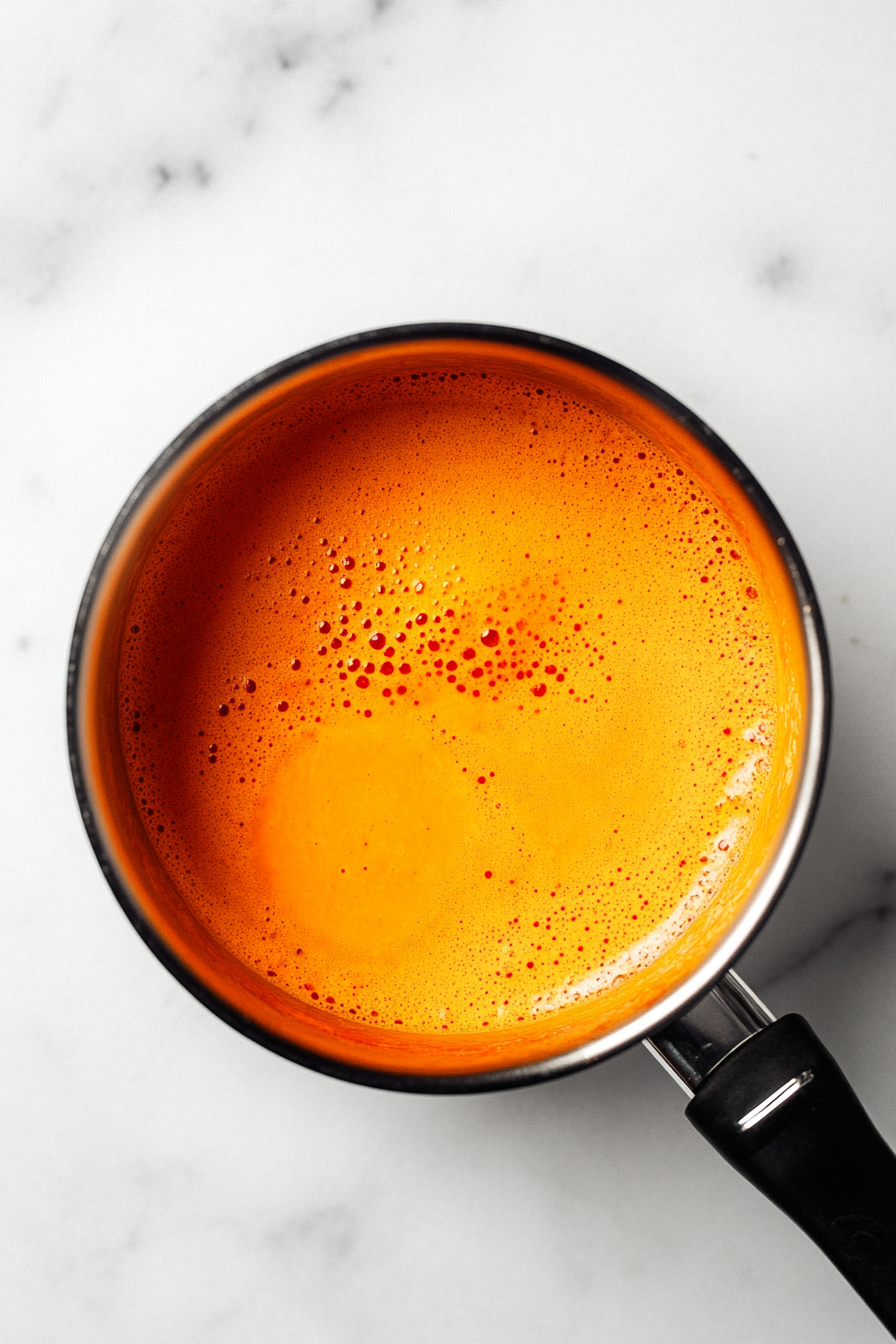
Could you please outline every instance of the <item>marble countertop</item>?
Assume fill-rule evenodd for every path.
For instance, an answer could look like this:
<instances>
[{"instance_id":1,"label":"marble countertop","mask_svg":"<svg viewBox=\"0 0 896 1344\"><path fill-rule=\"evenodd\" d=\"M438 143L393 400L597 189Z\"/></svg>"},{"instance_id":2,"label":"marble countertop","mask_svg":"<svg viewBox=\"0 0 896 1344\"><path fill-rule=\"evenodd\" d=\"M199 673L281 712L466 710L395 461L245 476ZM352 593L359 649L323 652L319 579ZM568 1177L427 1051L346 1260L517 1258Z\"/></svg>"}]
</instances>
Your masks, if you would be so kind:
<instances>
[{"instance_id":1,"label":"marble countertop","mask_svg":"<svg viewBox=\"0 0 896 1344\"><path fill-rule=\"evenodd\" d=\"M723 1164L683 1119L683 1096L640 1048L575 1077L519 1092L455 1099L393 1096L327 1080L267 1053L213 1019L149 955L109 894L82 831L67 770L62 709L67 646L81 589L99 542L131 485L176 432L220 393L276 359L331 337L389 323L438 319L485 321L538 329L594 348L635 368L698 411L755 471L797 536L819 590L831 640L838 705L824 804L797 877L741 968L776 1011L802 1010L838 1058L887 1137L896 1143L896 369L896 190L894 176L896 13L888 0L747 0L738 6L699 0L121 0L34 0L0 15L4 168L0 175L2 391L3 979L7 1084L4 1337L19 1344L391 1344L706 1341L871 1344L885 1333L808 1240Z\"/></svg>"}]
</instances>

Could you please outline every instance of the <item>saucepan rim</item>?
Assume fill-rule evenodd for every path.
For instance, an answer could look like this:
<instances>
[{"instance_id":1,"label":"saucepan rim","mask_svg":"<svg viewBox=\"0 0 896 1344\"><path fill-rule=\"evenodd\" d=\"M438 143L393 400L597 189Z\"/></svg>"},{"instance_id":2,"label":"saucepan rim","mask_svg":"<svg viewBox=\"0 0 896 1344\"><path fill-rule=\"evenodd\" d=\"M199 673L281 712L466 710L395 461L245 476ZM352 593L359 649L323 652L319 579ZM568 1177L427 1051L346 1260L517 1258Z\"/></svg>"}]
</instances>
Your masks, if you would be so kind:
<instances>
[{"instance_id":1,"label":"saucepan rim","mask_svg":"<svg viewBox=\"0 0 896 1344\"><path fill-rule=\"evenodd\" d=\"M113 523L91 568L74 628L68 669L67 724L71 770L82 819L101 869L124 912L148 946L177 980L211 1011L238 1031L281 1056L333 1077L390 1090L432 1093L466 1093L522 1086L580 1070L628 1047L673 1021L710 990L760 930L790 878L806 840L820 796L829 743L832 704L830 662L822 618L808 571L788 527L754 476L727 445L694 413L647 379L611 359L566 341L521 329L486 324L441 322L403 325L367 331L321 344L269 367L218 399L173 440L134 487ZM709 956L676 990L614 1030L564 1053L514 1067L471 1074L412 1074L360 1067L305 1049L263 1028L213 992L176 956L150 923L106 847L91 794L82 741L81 708L82 674L90 621L107 572L138 508L171 468L218 421L267 388L307 368L359 350L411 342L454 338L522 347L558 357L596 371L643 396L678 422L725 467L749 498L775 542L789 576L801 616L807 668L806 742L801 776L790 816L776 853L744 910Z\"/></svg>"}]
</instances>

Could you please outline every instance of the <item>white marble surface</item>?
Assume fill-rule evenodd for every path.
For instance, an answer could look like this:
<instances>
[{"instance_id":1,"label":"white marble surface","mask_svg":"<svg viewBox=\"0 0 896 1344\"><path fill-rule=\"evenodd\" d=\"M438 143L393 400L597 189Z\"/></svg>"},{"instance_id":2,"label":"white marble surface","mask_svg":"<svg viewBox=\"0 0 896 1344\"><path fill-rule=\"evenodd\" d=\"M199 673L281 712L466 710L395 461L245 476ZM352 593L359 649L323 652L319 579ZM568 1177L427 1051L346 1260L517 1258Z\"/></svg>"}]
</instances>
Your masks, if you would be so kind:
<instances>
[{"instance_id":1,"label":"white marble surface","mask_svg":"<svg viewBox=\"0 0 896 1344\"><path fill-rule=\"evenodd\" d=\"M640 1048L583 1075L519 1093L463 1099L401 1098L330 1081L273 1057L221 1025L174 983L138 940L107 891L81 830L66 769L62 703L67 644L83 581L105 529L131 485L166 442L214 397L269 362L321 340L374 325L444 317L531 326L591 346L635 367L700 412L753 468L790 522L816 579L829 626L839 704L826 800L799 875L745 964L775 1010L803 1009L860 1089L886 1136L896 1142L896 592L895 178L896 12L889 0L443 0L32 0L0 14L2 410L3 966L6 1090L3 1338L19 1344L390 1344L705 1341L869 1344L885 1334L805 1238L706 1148L682 1117L683 1097Z\"/></svg>"}]
</instances>

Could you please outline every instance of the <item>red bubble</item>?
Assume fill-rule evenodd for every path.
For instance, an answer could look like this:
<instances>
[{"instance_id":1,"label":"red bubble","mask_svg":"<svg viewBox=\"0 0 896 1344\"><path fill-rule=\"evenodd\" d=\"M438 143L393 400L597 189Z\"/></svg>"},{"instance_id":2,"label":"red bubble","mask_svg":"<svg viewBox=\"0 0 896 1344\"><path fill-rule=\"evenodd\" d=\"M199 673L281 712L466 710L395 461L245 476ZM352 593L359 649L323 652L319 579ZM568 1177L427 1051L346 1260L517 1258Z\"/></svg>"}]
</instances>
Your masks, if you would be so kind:
<instances>
[{"instance_id":1,"label":"red bubble","mask_svg":"<svg viewBox=\"0 0 896 1344\"><path fill-rule=\"evenodd\" d=\"M500 641L500 633L495 629L490 627L483 630L480 636L481 642L488 647L495 647Z\"/></svg>"}]
</instances>

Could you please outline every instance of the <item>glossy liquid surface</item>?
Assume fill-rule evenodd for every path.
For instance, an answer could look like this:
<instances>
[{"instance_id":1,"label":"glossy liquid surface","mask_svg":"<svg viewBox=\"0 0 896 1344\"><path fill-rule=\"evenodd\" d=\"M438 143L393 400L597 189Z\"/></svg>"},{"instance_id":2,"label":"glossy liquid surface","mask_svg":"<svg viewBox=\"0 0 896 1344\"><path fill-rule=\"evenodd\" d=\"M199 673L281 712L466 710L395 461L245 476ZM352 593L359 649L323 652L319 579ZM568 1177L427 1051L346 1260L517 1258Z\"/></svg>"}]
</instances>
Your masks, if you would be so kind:
<instances>
[{"instance_id":1,"label":"glossy liquid surface","mask_svg":"<svg viewBox=\"0 0 896 1344\"><path fill-rule=\"evenodd\" d=\"M186 492L149 551L127 615L119 679L120 725L131 789L148 837L199 923L255 978L338 1025L463 1038L554 1023L574 1005L610 1022L660 996L685 973L675 946L710 909L741 900L786 809L799 749L799 713L766 555L733 510L683 457L564 382L457 359L423 360L281 404L249 423Z\"/></svg>"}]
</instances>

